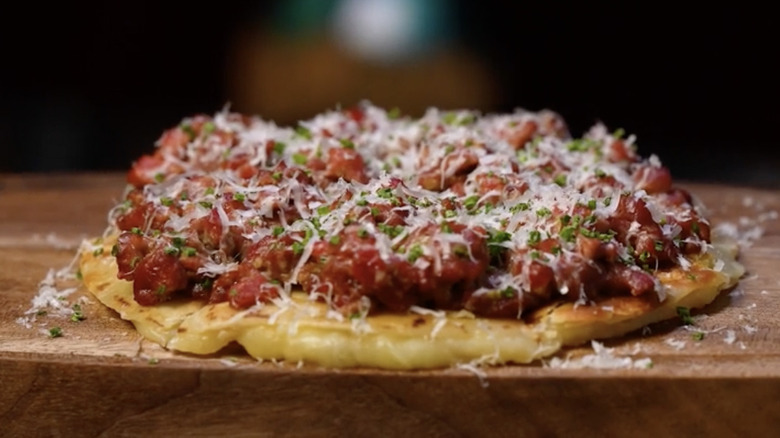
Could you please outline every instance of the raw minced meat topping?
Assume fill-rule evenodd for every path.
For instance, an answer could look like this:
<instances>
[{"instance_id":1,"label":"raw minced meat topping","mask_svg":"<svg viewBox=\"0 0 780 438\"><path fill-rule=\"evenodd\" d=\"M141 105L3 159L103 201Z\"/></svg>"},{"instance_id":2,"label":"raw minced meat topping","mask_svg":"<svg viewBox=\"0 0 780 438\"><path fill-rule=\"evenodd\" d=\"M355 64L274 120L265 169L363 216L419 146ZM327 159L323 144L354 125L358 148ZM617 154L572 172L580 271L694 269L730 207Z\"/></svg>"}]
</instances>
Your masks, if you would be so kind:
<instances>
[{"instance_id":1,"label":"raw minced meat topping","mask_svg":"<svg viewBox=\"0 0 780 438\"><path fill-rule=\"evenodd\" d=\"M421 118L413 119L365 103L347 110L333 110L289 128L227 111L189 118L163 134L154 153L138 159L129 173L125 200L111 211L111 232L120 234L112 252L118 262L119 278L132 281L136 302L150 306L176 297L223 302L240 309L286 297L300 289L344 315L380 311L403 312L414 306L438 310L467 310L479 316L517 318L540 306L561 300L584 303L604 297L621 295L663 299L664 290L653 272L674 267L689 268L688 256L703 251L709 243L709 227L686 191L673 187L670 173L655 156L645 160L636 153L635 138L597 124L581 138L571 138L563 121L556 113L517 111L511 114L483 115L470 111L429 111Z\"/></svg>"}]
</instances>

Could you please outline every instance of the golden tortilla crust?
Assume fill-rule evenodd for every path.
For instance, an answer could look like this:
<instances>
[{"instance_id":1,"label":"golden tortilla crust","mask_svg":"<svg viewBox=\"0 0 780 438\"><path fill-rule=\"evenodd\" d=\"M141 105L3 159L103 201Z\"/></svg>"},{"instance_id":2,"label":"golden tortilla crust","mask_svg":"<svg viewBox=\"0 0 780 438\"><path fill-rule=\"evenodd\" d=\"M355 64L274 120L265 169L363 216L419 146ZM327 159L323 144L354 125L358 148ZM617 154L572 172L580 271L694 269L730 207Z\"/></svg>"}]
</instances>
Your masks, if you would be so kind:
<instances>
[{"instance_id":1,"label":"golden tortilla crust","mask_svg":"<svg viewBox=\"0 0 780 438\"><path fill-rule=\"evenodd\" d=\"M311 362L328 367L372 367L386 369L415 369L444 367L469 362L494 364L527 363L554 354L563 346L573 346L595 339L618 337L647 325L675 317L677 307L699 308L713 301L721 290L734 286L745 270L736 261L737 246L732 243L717 245L714 250L691 260L693 266L687 271L678 268L656 274L667 291L664 301L639 297L611 297L594 304L557 303L538 310L524 320L478 318L466 311L448 312L443 316L428 314L373 314L363 320L351 320L328 314L325 304L310 301L303 292L293 293L290 301L281 305L267 304L244 310L233 309L228 303L211 304L183 299L148 307L137 304L133 298L132 283L117 279L116 259L108 254L116 238L103 240L104 251L81 250L80 268L86 287L101 303L118 312L121 318L131 321L142 336L171 350L194 354L213 354L235 341L255 358Z\"/></svg>"}]
</instances>

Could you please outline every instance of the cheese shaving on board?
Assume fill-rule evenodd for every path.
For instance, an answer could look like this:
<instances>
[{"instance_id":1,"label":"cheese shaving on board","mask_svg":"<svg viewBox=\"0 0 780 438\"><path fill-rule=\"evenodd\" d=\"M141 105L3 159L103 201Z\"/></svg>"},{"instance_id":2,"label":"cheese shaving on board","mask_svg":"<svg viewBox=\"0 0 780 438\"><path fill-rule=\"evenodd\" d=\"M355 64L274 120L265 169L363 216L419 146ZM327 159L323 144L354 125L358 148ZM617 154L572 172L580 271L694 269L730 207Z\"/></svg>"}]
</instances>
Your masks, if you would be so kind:
<instances>
[{"instance_id":1,"label":"cheese shaving on board","mask_svg":"<svg viewBox=\"0 0 780 438\"><path fill-rule=\"evenodd\" d=\"M590 346L594 349L594 354L587 354L581 357L563 359L556 357L549 360L546 365L552 368L573 369L591 368L600 369L613 369L628 368L647 369L652 367L654 362L649 358L644 358L636 359L629 357L619 357L614 354L614 349L606 347L601 343L596 341L592 341Z\"/></svg>"}]
</instances>

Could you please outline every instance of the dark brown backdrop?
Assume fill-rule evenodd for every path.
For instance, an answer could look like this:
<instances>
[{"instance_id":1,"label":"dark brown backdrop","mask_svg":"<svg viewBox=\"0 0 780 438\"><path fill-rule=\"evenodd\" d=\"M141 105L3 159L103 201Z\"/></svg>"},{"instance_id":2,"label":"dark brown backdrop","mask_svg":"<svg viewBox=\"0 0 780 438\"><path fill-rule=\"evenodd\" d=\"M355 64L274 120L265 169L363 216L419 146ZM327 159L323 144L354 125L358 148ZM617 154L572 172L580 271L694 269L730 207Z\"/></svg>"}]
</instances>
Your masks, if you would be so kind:
<instances>
[{"instance_id":1,"label":"dark brown backdrop","mask_svg":"<svg viewBox=\"0 0 780 438\"><path fill-rule=\"evenodd\" d=\"M530 5L507 1L450 2L454 9L452 50L470 52L487 73L493 93L479 105L482 111L506 111L518 106L534 109L551 108L563 114L577 134L599 119L638 135L642 153L658 153L679 178L780 186L780 150L774 130L779 124L777 70L771 64L777 53L771 13L745 5L715 6L689 11L657 5L641 10ZM214 113L228 102L248 102L235 94L251 92L252 87L236 83L236 42L243 31L266 32L278 2L223 2L206 4L143 1L121 4L59 5L18 4L18 10L4 14L0 32L3 57L0 84L0 172L125 169L138 154L149 150L163 129L196 112ZM235 110L253 112L256 108L248 104ZM290 99L307 99L293 94Z\"/></svg>"}]
</instances>

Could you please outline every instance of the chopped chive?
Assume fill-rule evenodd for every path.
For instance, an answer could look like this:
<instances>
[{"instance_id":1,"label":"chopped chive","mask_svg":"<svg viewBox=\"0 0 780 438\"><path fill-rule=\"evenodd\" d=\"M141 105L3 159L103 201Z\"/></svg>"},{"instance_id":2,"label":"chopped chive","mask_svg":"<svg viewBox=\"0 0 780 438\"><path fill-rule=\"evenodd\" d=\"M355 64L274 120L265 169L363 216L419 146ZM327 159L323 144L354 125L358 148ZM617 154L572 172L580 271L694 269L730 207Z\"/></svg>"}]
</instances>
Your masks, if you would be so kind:
<instances>
[{"instance_id":1,"label":"chopped chive","mask_svg":"<svg viewBox=\"0 0 780 438\"><path fill-rule=\"evenodd\" d=\"M475 122L476 120L476 116L472 114L468 114L462 117L461 117L457 124L461 126L469 125Z\"/></svg>"},{"instance_id":2,"label":"chopped chive","mask_svg":"<svg viewBox=\"0 0 780 438\"><path fill-rule=\"evenodd\" d=\"M295 153L291 156L295 164L301 165L305 165L307 163L308 159L308 158L306 154L299 153Z\"/></svg>"},{"instance_id":3,"label":"chopped chive","mask_svg":"<svg viewBox=\"0 0 780 438\"><path fill-rule=\"evenodd\" d=\"M407 256L407 260L411 263L414 263L417 259L423 255L423 251L420 245L419 244L415 244L410 248Z\"/></svg>"},{"instance_id":4,"label":"chopped chive","mask_svg":"<svg viewBox=\"0 0 780 438\"><path fill-rule=\"evenodd\" d=\"M74 322L78 322L82 321L86 319L84 315L81 307L79 303L74 303L72 307L73 312L70 319Z\"/></svg>"},{"instance_id":5,"label":"chopped chive","mask_svg":"<svg viewBox=\"0 0 780 438\"><path fill-rule=\"evenodd\" d=\"M310 228L306 228L304 231L304 242L308 242L311 238L313 236L313 232Z\"/></svg>"},{"instance_id":6,"label":"chopped chive","mask_svg":"<svg viewBox=\"0 0 780 438\"><path fill-rule=\"evenodd\" d=\"M527 240L527 242L529 246L533 246L537 244L541 241L541 233L537 230L533 230L529 232L528 242Z\"/></svg>"},{"instance_id":7,"label":"chopped chive","mask_svg":"<svg viewBox=\"0 0 780 438\"><path fill-rule=\"evenodd\" d=\"M536 215L539 217L544 217L549 215L552 213L550 209L545 207L542 207L536 211Z\"/></svg>"},{"instance_id":8,"label":"chopped chive","mask_svg":"<svg viewBox=\"0 0 780 438\"><path fill-rule=\"evenodd\" d=\"M56 326L49 329L49 337L52 338L57 338L63 336L63 331L60 327Z\"/></svg>"},{"instance_id":9,"label":"chopped chive","mask_svg":"<svg viewBox=\"0 0 780 438\"><path fill-rule=\"evenodd\" d=\"M470 210L474 209L477 205L478 201L480 197L479 195L473 195L468 197L463 201L463 203L464 207L468 210Z\"/></svg>"},{"instance_id":10,"label":"chopped chive","mask_svg":"<svg viewBox=\"0 0 780 438\"><path fill-rule=\"evenodd\" d=\"M460 258L468 258L469 254L469 251L467 247L462 245L458 245L460 246L457 246L453 249L453 253Z\"/></svg>"},{"instance_id":11,"label":"chopped chive","mask_svg":"<svg viewBox=\"0 0 780 438\"><path fill-rule=\"evenodd\" d=\"M198 284L204 290L210 290L213 284L213 282L214 280L210 278L206 278Z\"/></svg>"},{"instance_id":12,"label":"chopped chive","mask_svg":"<svg viewBox=\"0 0 780 438\"><path fill-rule=\"evenodd\" d=\"M678 315L682 320L683 324L688 325L693 325L694 321L691 315L690 311L691 310L687 307L678 306L676 309Z\"/></svg>"},{"instance_id":13,"label":"chopped chive","mask_svg":"<svg viewBox=\"0 0 780 438\"><path fill-rule=\"evenodd\" d=\"M196 134L194 130L190 124L188 123L184 123L180 125L180 129L185 133L187 134L190 139L191 140L195 138Z\"/></svg>"},{"instance_id":14,"label":"chopped chive","mask_svg":"<svg viewBox=\"0 0 780 438\"><path fill-rule=\"evenodd\" d=\"M306 140L310 140L312 139L312 135L311 131L307 128L299 125L300 126L296 127L295 132L298 136L305 138Z\"/></svg>"},{"instance_id":15,"label":"chopped chive","mask_svg":"<svg viewBox=\"0 0 780 438\"><path fill-rule=\"evenodd\" d=\"M454 123L455 122L457 118L457 114L453 112L448 112L443 115L441 119L444 124L450 125Z\"/></svg>"},{"instance_id":16,"label":"chopped chive","mask_svg":"<svg viewBox=\"0 0 780 438\"><path fill-rule=\"evenodd\" d=\"M392 188L386 187L378 189L376 193L380 198L389 199L393 197Z\"/></svg>"},{"instance_id":17,"label":"chopped chive","mask_svg":"<svg viewBox=\"0 0 780 438\"><path fill-rule=\"evenodd\" d=\"M560 232L560 237L566 242L573 242L575 238L576 228L573 226L565 226Z\"/></svg>"},{"instance_id":18,"label":"chopped chive","mask_svg":"<svg viewBox=\"0 0 780 438\"><path fill-rule=\"evenodd\" d=\"M598 141L591 139L575 139L567 144L567 149L570 151L576 151L583 152L588 150L594 148L598 147L600 145Z\"/></svg>"},{"instance_id":19,"label":"chopped chive","mask_svg":"<svg viewBox=\"0 0 780 438\"><path fill-rule=\"evenodd\" d=\"M392 226L384 224L378 224L377 227L382 232L388 235L392 238L396 237L403 233L404 227L401 225Z\"/></svg>"}]
</instances>

